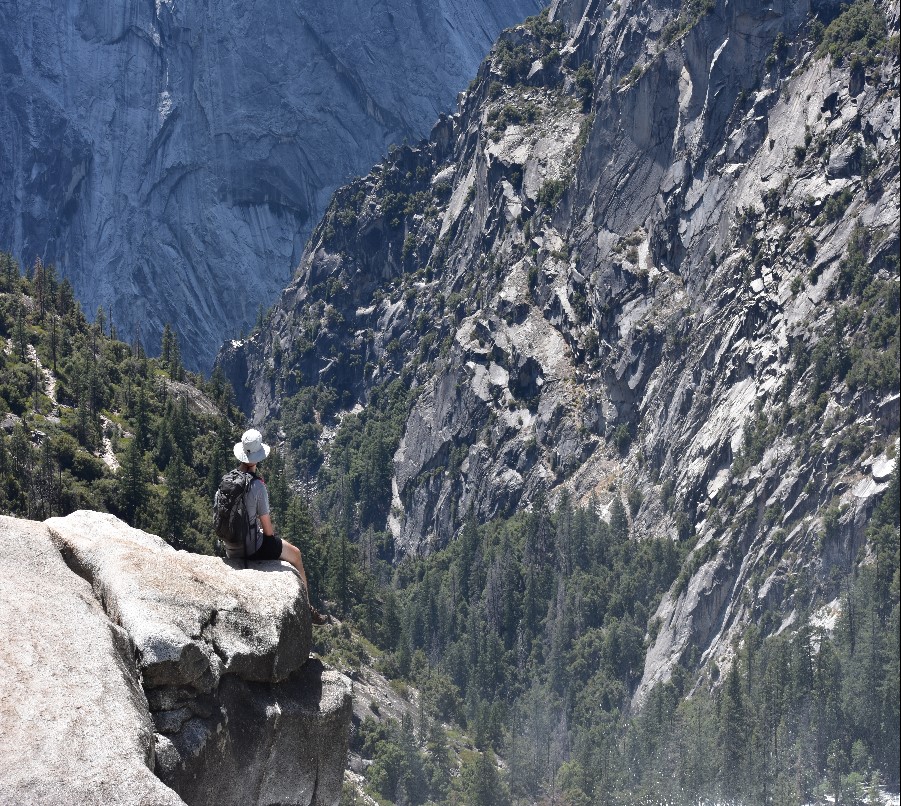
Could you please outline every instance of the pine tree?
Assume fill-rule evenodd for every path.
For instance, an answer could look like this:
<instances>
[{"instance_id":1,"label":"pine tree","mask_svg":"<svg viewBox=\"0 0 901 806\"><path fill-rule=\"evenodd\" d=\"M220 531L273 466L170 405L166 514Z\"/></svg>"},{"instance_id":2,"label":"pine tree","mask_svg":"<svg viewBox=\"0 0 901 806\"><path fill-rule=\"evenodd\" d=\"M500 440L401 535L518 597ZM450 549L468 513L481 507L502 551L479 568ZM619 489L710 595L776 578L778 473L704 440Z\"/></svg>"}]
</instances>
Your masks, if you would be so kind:
<instances>
[{"instance_id":1,"label":"pine tree","mask_svg":"<svg viewBox=\"0 0 901 806\"><path fill-rule=\"evenodd\" d=\"M39 370L37 362L35 362L31 365L32 373L33 407L33 411L37 414L40 414L40 395L42 375Z\"/></svg>"},{"instance_id":2,"label":"pine tree","mask_svg":"<svg viewBox=\"0 0 901 806\"><path fill-rule=\"evenodd\" d=\"M144 470L143 453L136 435L128 444L118 479L119 501L124 520L133 526L138 526L140 512L147 498L147 482Z\"/></svg>"},{"instance_id":3,"label":"pine tree","mask_svg":"<svg viewBox=\"0 0 901 806\"><path fill-rule=\"evenodd\" d=\"M134 440L142 450L148 441L149 433L149 406L145 389L143 383L139 383L135 403L135 410L134 414L135 426L135 435Z\"/></svg>"},{"instance_id":4,"label":"pine tree","mask_svg":"<svg viewBox=\"0 0 901 806\"><path fill-rule=\"evenodd\" d=\"M161 468L167 468L172 460L173 454L181 455L181 451L175 449L175 441L173 437L172 406L170 401L167 405L163 415L159 420L155 439L154 456L157 466Z\"/></svg>"},{"instance_id":5,"label":"pine tree","mask_svg":"<svg viewBox=\"0 0 901 806\"><path fill-rule=\"evenodd\" d=\"M164 326L161 343L160 364L168 370L170 366L172 350L173 336L172 328L167 322Z\"/></svg>"},{"instance_id":6,"label":"pine tree","mask_svg":"<svg viewBox=\"0 0 901 806\"><path fill-rule=\"evenodd\" d=\"M77 394L76 417L76 434L78 439L81 444L90 450L93 450L93 438L94 430L92 426L92 416L90 408L88 385L88 380L82 377L78 381Z\"/></svg>"},{"instance_id":7,"label":"pine tree","mask_svg":"<svg viewBox=\"0 0 901 806\"><path fill-rule=\"evenodd\" d=\"M180 349L177 335L173 333L170 351L170 356L168 365L170 377L174 380L180 382L184 380L184 368L182 364L180 353Z\"/></svg>"},{"instance_id":8,"label":"pine tree","mask_svg":"<svg viewBox=\"0 0 901 806\"><path fill-rule=\"evenodd\" d=\"M187 511L184 500L185 478L185 466L179 452L175 451L166 469L166 491L163 506L163 535L169 543L177 547L182 547L186 531Z\"/></svg>"},{"instance_id":9,"label":"pine tree","mask_svg":"<svg viewBox=\"0 0 901 806\"><path fill-rule=\"evenodd\" d=\"M51 314L51 322L50 327L49 342L52 366L54 376L58 372L57 368L58 348L59 344L57 318L56 314Z\"/></svg>"},{"instance_id":10,"label":"pine tree","mask_svg":"<svg viewBox=\"0 0 901 806\"><path fill-rule=\"evenodd\" d=\"M58 511L59 486L57 481L58 475L58 467L50 441L45 438L40 450L40 458L32 487L34 512L36 519L43 520L51 516Z\"/></svg>"},{"instance_id":11,"label":"pine tree","mask_svg":"<svg viewBox=\"0 0 901 806\"><path fill-rule=\"evenodd\" d=\"M465 802L471 806L505 806L509 801L509 797L503 786L491 750L479 754L474 762L464 767L463 773L465 793Z\"/></svg>"},{"instance_id":12,"label":"pine tree","mask_svg":"<svg viewBox=\"0 0 901 806\"><path fill-rule=\"evenodd\" d=\"M34 462L34 452L27 432L21 423L15 423L10 443L10 451L13 474L17 487L23 491L29 490L32 483L32 473Z\"/></svg>"},{"instance_id":13,"label":"pine tree","mask_svg":"<svg viewBox=\"0 0 901 806\"><path fill-rule=\"evenodd\" d=\"M275 522L283 522L288 508L290 495L285 457L281 449L273 448L267 461L268 469L267 487L269 492L270 504Z\"/></svg>"},{"instance_id":14,"label":"pine tree","mask_svg":"<svg viewBox=\"0 0 901 806\"><path fill-rule=\"evenodd\" d=\"M68 278L63 278L57 290L56 306L58 314L64 317L69 316L74 312L76 305L74 296L74 292Z\"/></svg>"},{"instance_id":15,"label":"pine tree","mask_svg":"<svg viewBox=\"0 0 901 806\"><path fill-rule=\"evenodd\" d=\"M624 542L628 537L628 522L625 508L618 493L614 498L610 508L610 514L609 525L612 539L616 543Z\"/></svg>"},{"instance_id":16,"label":"pine tree","mask_svg":"<svg viewBox=\"0 0 901 806\"><path fill-rule=\"evenodd\" d=\"M99 305L95 317L95 325L100 335L105 335L106 321L106 315L102 306L103 305Z\"/></svg>"},{"instance_id":17,"label":"pine tree","mask_svg":"<svg viewBox=\"0 0 901 806\"><path fill-rule=\"evenodd\" d=\"M43 263L38 256L35 261L32 273L33 279L33 288L35 297L38 304L38 309L39 321L43 322L45 309L46 287L46 281Z\"/></svg>"},{"instance_id":18,"label":"pine tree","mask_svg":"<svg viewBox=\"0 0 901 806\"><path fill-rule=\"evenodd\" d=\"M727 799L736 798L744 793L744 770L743 766L747 748L748 728L743 689L736 658L729 671L721 695L719 722L719 746L721 757L721 765L720 770L723 792Z\"/></svg>"},{"instance_id":19,"label":"pine tree","mask_svg":"<svg viewBox=\"0 0 901 806\"><path fill-rule=\"evenodd\" d=\"M398 641L401 631L401 623L397 599L395 592L390 587L384 591L384 600L381 630L380 644L390 650L396 649L398 645Z\"/></svg>"},{"instance_id":20,"label":"pine tree","mask_svg":"<svg viewBox=\"0 0 901 806\"><path fill-rule=\"evenodd\" d=\"M187 397L180 397L177 402L171 408L171 432L175 448L180 452L185 465L193 465L193 452L194 426L188 406Z\"/></svg>"},{"instance_id":21,"label":"pine tree","mask_svg":"<svg viewBox=\"0 0 901 806\"><path fill-rule=\"evenodd\" d=\"M59 279L57 274L57 270L55 265L51 263L44 267L45 285L45 306L51 308L55 304L55 300L59 285Z\"/></svg>"},{"instance_id":22,"label":"pine tree","mask_svg":"<svg viewBox=\"0 0 901 806\"><path fill-rule=\"evenodd\" d=\"M11 270L12 256L5 252L0 252L0 285L0 290L7 292L12 292L13 281L15 279Z\"/></svg>"},{"instance_id":23,"label":"pine tree","mask_svg":"<svg viewBox=\"0 0 901 806\"><path fill-rule=\"evenodd\" d=\"M338 539L333 538L330 542L330 547L327 571L327 587L330 597L334 599L341 614L345 615L349 613L351 600L352 570L351 553L345 530L339 529Z\"/></svg>"},{"instance_id":24,"label":"pine tree","mask_svg":"<svg viewBox=\"0 0 901 806\"><path fill-rule=\"evenodd\" d=\"M20 300L17 307L16 318L14 329L14 340L19 353L20 360L24 363L27 359L26 352L28 343L27 334L25 328L25 311L24 306Z\"/></svg>"},{"instance_id":25,"label":"pine tree","mask_svg":"<svg viewBox=\"0 0 901 806\"><path fill-rule=\"evenodd\" d=\"M227 472L230 461L229 443L231 434L229 425L226 420L220 418L216 420L213 440L209 458L209 471L207 475L207 494L210 501L214 497L222 476ZM293 540L289 536L289 540L296 545Z\"/></svg>"}]
</instances>

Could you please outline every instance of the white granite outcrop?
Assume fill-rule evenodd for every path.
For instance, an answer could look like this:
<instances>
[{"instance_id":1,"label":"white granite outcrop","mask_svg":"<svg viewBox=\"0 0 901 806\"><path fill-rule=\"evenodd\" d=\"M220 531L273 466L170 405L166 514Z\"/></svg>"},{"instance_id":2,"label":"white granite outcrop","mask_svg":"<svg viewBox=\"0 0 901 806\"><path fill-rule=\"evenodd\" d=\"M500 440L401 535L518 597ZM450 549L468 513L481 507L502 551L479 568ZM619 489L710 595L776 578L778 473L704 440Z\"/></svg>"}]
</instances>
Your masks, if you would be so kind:
<instances>
[{"instance_id":1,"label":"white granite outcrop","mask_svg":"<svg viewBox=\"0 0 901 806\"><path fill-rule=\"evenodd\" d=\"M280 563L264 563L245 570L218 559L174 550L156 536L131 528L111 515L82 511L43 523L0 518L2 578L2 663L0 670L3 727L0 731L0 802L97 804L256 803L333 804L339 799L351 716L351 681L308 658L311 636L307 594L292 568Z\"/></svg>"}]
</instances>

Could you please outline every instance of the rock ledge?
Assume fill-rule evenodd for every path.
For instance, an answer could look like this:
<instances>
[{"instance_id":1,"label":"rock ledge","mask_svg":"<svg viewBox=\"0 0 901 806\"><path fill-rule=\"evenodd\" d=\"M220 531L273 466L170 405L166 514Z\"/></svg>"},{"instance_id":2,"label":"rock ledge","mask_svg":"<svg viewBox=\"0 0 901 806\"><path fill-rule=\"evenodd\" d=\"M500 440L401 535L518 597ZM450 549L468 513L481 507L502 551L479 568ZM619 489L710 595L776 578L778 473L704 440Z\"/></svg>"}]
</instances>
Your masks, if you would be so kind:
<instances>
[{"instance_id":1,"label":"rock ledge","mask_svg":"<svg viewBox=\"0 0 901 806\"><path fill-rule=\"evenodd\" d=\"M42 523L0 517L2 579L0 624L4 637L0 651L0 723L0 757L17 763L0 762L0 802L98 804L256 803L333 804L339 799L351 716L351 682L308 656L312 637L306 592L292 569L280 563L264 563L250 569L235 569L219 559L174 550L159 538L128 526L111 515L83 511Z\"/></svg>"}]
</instances>

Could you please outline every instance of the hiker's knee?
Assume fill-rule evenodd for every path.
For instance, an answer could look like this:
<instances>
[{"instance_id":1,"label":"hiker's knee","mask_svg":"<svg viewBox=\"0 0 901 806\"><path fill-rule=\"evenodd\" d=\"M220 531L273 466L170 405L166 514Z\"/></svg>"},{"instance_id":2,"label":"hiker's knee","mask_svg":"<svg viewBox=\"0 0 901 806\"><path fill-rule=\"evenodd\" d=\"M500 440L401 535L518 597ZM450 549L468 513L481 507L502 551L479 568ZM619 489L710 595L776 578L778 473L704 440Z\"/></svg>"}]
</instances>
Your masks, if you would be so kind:
<instances>
[{"instance_id":1,"label":"hiker's knee","mask_svg":"<svg viewBox=\"0 0 901 806\"><path fill-rule=\"evenodd\" d=\"M292 544L282 539L282 554L281 559L294 563L295 562L299 562L301 558L301 552Z\"/></svg>"}]
</instances>

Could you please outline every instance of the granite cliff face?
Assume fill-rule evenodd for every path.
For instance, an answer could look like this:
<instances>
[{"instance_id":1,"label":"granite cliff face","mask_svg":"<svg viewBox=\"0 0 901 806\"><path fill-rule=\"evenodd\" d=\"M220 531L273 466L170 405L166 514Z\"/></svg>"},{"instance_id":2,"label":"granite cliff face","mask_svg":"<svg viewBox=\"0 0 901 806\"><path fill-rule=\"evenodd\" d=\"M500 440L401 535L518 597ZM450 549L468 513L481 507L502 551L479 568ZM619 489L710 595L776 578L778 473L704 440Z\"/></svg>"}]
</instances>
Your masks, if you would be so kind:
<instances>
[{"instance_id":1,"label":"granite cliff face","mask_svg":"<svg viewBox=\"0 0 901 806\"><path fill-rule=\"evenodd\" d=\"M453 538L469 511L484 521L565 492L605 510L616 495L629 502L632 533L695 541L686 565L649 625L650 653L636 701L691 652L700 664L730 655L731 637L752 619L774 631L789 626L797 612L835 597L834 567L847 569L859 553L868 516L896 463L898 421L898 2L854 4L872 25L873 42L835 44L842 8L828 3L772 2L555 2L548 19L535 20L504 33L455 115L439 119L428 142L396 150L368 176L339 190L304 254L299 271L260 331L219 356L255 423L285 422L306 388L320 389L314 419L324 438L346 412L383 404L383 392L394 379L414 390L393 464L392 491L384 490L383 514L400 554L427 552Z\"/></svg>"},{"instance_id":2,"label":"granite cliff face","mask_svg":"<svg viewBox=\"0 0 901 806\"><path fill-rule=\"evenodd\" d=\"M3 760L0 764L0 802L23 804L212 804L247 803L334 804L340 796L351 718L351 682L309 657L311 631L306 593L292 571L278 563L261 564L259 569L233 569L220 559L173 550L157 537L129 527L112 516L83 511L42 523L0 517L4 582L0 594L4 640L0 673Z\"/></svg>"},{"instance_id":3,"label":"granite cliff face","mask_svg":"<svg viewBox=\"0 0 901 806\"><path fill-rule=\"evenodd\" d=\"M91 315L102 304L125 340L138 339L155 351L164 322L175 325L189 366L208 368L222 341L254 322L258 306L269 304L286 282L334 188L378 159L389 143L420 137L468 81L499 30L538 9L537 0L508 0L491 3L454 0L435 6L398 0L380 3L269 3L252 8L240 3L163 2L154 3L43 2L0 6L0 243L30 266L36 256L58 265Z\"/></svg>"}]
</instances>

